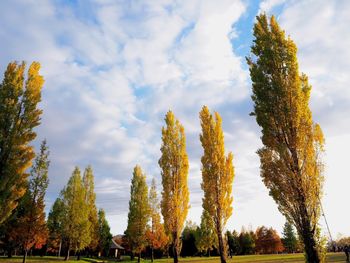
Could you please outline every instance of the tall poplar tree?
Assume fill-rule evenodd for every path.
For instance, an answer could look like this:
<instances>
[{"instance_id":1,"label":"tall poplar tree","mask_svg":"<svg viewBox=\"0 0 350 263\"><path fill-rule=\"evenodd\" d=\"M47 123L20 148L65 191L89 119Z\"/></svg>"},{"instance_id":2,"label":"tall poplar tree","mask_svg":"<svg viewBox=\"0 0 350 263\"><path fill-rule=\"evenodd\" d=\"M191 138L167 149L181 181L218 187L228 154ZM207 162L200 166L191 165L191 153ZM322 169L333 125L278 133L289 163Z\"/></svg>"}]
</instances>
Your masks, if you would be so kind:
<instances>
[{"instance_id":1,"label":"tall poplar tree","mask_svg":"<svg viewBox=\"0 0 350 263\"><path fill-rule=\"evenodd\" d=\"M149 220L149 216L150 212L148 200L148 187L146 181L146 176L139 165L136 165L133 172L133 177L131 182L130 199L129 203L128 224L126 232L127 237L133 253L138 253L138 262L140 262L141 257L141 253L145 246L147 241L146 236L147 225Z\"/></svg>"},{"instance_id":2,"label":"tall poplar tree","mask_svg":"<svg viewBox=\"0 0 350 263\"><path fill-rule=\"evenodd\" d=\"M174 258L174 263L178 263L178 257L180 253L181 247L180 239L185 220L187 216L189 205L189 195L187 179L188 179L188 168L189 170L188 157L186 151L186 142L184 128L175 117L172 111L168 111L165 117L166 126L162 128L162 140L161 151L162 155L159 160L159 164L161 169L163 192L162 190L161 211L164 219L164 223L166 231L172 238L172 242Z\"/></svg>"},{"instance_id":3,"label":"tall poplar tree","mask_svg":"<svg viewBox=\"0 0 350 263\"><path fill-rule=\"evenodd\" d=\"M90 223L90 237L91 241L88 247L89 251L91 252L95 251L98 245L98 233L99 229L98 224L98 215L95 201L96 199L96 195L94 189L94 178L93 171L91 166L89 166L84 170L83 183L85 188L86 194L86 199L87 205L89 212L88 211L88 216Z\"/></svg>"},{"instance_id":4,"label":"tall poplar tree","mask_svg":"<svg viewBox=\"0 0 350 263\"><path fill-rule=\"evenodd\" d=\"M40 117L42 110L38 109L37 105L41 100L41 91L44 81L43 77L39 74L40 64L36 62L32 63L29 68L27 74L25 74L25 63L17 64L16 61L8 64L2 83L0 85L0 224L9 217L12 211L16 208L18 201L26 192L26 181L29 174L25 171L33 164L31 162L35 155L33 148L30 144L35 138L36 134L33 129L40 124Z\"/></svg>"},{"instance_id":5,"label":"tall poplar tree","mask_svg":"<svg viewBox=\"0 0 350 263\"><path fill-rule=\"evenodd\" d=\"M71 249L75 249L78 253L78 260L80 255L80 251L89 245L91 241L91 235L90 228L91 224L89 220L89 214L90 210L86 201L86 190L83 183L81 176L80 171L78 167L76 167L66 186L62 191L62 199L64 206L65 214L63 222L63 230L64 236L67 241L67 251L66 255L65 260L69 260L69 253Z\"/></svg>"},{"instance_id":6,"label":"tall poplar tree","mask_svg":"<svg viewBox=\"0 0 350 263\"><path fill-rule=\"evenodd\" d=\"M49 158L49 152L45 139L41 145L39 155L36 157L35 162L30 172L30 178L28 190L23 199L23 214L18 217L18 225L16 232L24 251L23 263L25 263L28 250L34 246L40 249L42 245L46 243L48 231L45 219L45 196L49 181L48 178Z\"/></svg>"},{"instance_id":7,"label":"tall poplar tree","mask_svg":"<svg viewBox=\"0 0 350 263\"><path fill-rule=\"evenodd\" d=\"M323 177L322 173L323 167L321 158L323 150L324 140L320 126L313 121L309 103L311 88L306 75L299 72L297 57L297 47L293 41L285 36L285 32L281 29L273 15L269 20L265 14L260 14L254 26L254 42L251 48L252 56L247 61L250 69L253 91L252 99L254 103L254 110L252 114L262 129L262 141L264 146L257 151L261 162L261 174L264 183L270 191L270 194L276 202L281 213L285 216L287 220L293 223L303 241L306 254L306 261L318 263L322 260L319 253L322 249L319 240L318 222L320 214L320 201L323 184Z\"/></svg>"},{"instance_id":8,"label":"tall poplar tree","mask_svg":"<svg viewBox=\"0 0 350 263\"><path fill-rule=\"evenodd\" d=\"M151 262L155 261L154 260L154 249L159 249L165 247L168 241L168 237L165 232L164 226L161 222L160 213L160 206L159 201L157 195L156 185L156 181L153 177L152 181L151 186L149 193L149 197L150 217L151 223L150 227L147 231L146 234L148 241L148 243L151 249Z\"/></svg>"},{"instance_id":9,"label":"tall poplar tree","mask_svg":"<svg viewBox=\"0 0 350 263\"><path fill-rule=\"evenodd\" d=\"M202 165L202 182L201 186L204 192L203 205L203 209L207 211L213 220L218 240L218 246L221 262L225 263L227 251L223 232L227 221L232 214L232 203L233 199L232 194L232 186L234 177L233 156L231 152L226 156L225 154L224 141L224 137L222 129L222 121L220 116L216 111L214 118L211 114L207 106L203 106L200 116L202 131L200 138L203 147L204 153L201 159Z\"/></svg>"}]
</instances>

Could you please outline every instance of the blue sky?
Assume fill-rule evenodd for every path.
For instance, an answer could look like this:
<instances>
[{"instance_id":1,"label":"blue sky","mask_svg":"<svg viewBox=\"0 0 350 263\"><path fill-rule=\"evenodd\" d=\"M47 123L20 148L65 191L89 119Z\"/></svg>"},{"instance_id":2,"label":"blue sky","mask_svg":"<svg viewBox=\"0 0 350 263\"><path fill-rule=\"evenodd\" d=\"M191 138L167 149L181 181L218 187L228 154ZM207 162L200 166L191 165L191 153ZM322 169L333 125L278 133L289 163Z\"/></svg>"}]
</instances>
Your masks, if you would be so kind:
<instances>
[{"instance_id":1,"label":"blue sky","mask_svg":"<svg viewBox=\"0 0 350 263\"><path fill-rule=\"evenodd\" d=\"M46 137L51 151L50 184L46 200L48 210L77 164L82 170L89 164L93 166L96 180L97 206L105 209L114 234L122 233L126 227L130 182L133 167L139 163L145 171L150 183L152 176L157 179L160 191L160 171L158 165L161 130L165 113L171 108L185 127L190 165L189 179L191 208L187 219L200 223L202 193L201 188L200 159L202 152L199 140L200 127L198 117L199 110L205 104L222 115L227 151L233 151L235 171L233 214L227 225L228 230L240 230L242 226L272 226L281 231L284 221L259 177L259 160L255 152L261 145L259 128L249 114L252 109L250 81L245 59L249 53L255 16L262 11L275 15L283 28L296 41L301 70L307 74L313 87L311 105L315 121L319 122L326 136L324 205L333 236L339 233L350 235L348 220L350 214L346 204L350 178L347 174L347 152L350 147L350 93L348 88L350 64L349 1L294 1L276 0L254 1L211 0L175 1L165 0L143 1L114 1L110 0L66 1L0 1L0 69L2 73L9 61L40 61L45 82L41 107L44 111L35 146Z\"/></svg>"}]
</instances>

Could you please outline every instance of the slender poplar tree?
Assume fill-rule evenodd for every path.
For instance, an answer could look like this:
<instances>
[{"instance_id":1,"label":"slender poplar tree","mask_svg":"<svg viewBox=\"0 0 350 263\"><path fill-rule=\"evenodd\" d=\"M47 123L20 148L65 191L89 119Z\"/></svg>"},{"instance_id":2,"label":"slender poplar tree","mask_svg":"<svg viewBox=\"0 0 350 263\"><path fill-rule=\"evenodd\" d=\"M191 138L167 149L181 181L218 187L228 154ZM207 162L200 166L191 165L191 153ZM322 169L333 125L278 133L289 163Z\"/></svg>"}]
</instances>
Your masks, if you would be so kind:
<instances>
[{"instance_id":1,"label":"slender poplar tree","mask_svg":"<svg viewBox=\"0 0 350 263\"><path fill-rule=\"evenodd\" d=\"M188 168L189 170L188 157L186 151L186 142L184 128L175 117L172 111L168 111L165 117L166 126L162 128L162 140L161 151L162 155L159 160L159 164L161 168L162 182L163 187L161 205L161 211L164 219L164 223L166 231L171 237L174 257L174 263L177 263L181 248L181 241L180 239L189 207L189 195L187 179L188 179Z\"/></svg>"},{"instance_id":2,"label":"slender poplar tree","mask_svg":"<svg viewBox=\"0 0 350 263\"><path fill-rule=\"evenodd\" d=\"M25 63L19 64L13 62L8 64L2 83L0 85L0 224L6 220L17 206L19 200L25 193L27 189L27 179L28 175L27 170L32 164L31 162L35 155L33 148L30 143L35 139L36 135L34 128L40 124L40 116L43 111L36 107L41 100L41 91L44 81L43 77L39 74L40 64L36 62L32 63L29 68L27 74L25 74Z\"/></svg>"},{"instance_id":3,"label":"slender poplar tree","mask_svg":"<svg viewBox=\"0 0 350 263\"><path fill-rule=\"evenodd\" d=\"M202 165L202 182L201 186L204 192L203 205L203 209L207 211L213 220L218 240L218 246L221 262L226 263L227 248L225 241L223 232L227 221L232 214L232 203L233 199L232 194L232 186L234 177L233 156L231 152L226 156L225 154L224 141L224 137L222 129L222 121L220 116L216 111L214 118L210 113L209 108L203 105L200 116L202 131L200 138L203 147L204 153L201 159Z\"/></svg>"},{"instance_id":4,"label":"slender poplar tree","mask_svg":"<svg viewBox=\"0 0 350 263\"><path fill-rule=\"evenodd\" d=\"M140 166L136 165L134 169L133 176L131 183L131 187L130 194L131 194L129 203L128 224L126 232L127 237L131 246L132 252L138 254L138 262L140 262L141 257L141 253L145 246L147 242L146 235L147 226L149 219L150 212L148 200L148 187L146 181L146 175L142 171Z\"/></svg>"},{"instance_id":5,"label":"slender poplar tree","mask_svg":"<svg viewBox=\"0 0 350 263\"><path fill-rule=\"evenodd\" d=\"M257 151L261 162L261 174L264 183L270 191L271 195L277 204L280 211L296 228L304 244L306 259L309 262L317 263L323 260L319 252L323 250L320 240L318 225L320 214L320 201L323 184L323 172L322 156L324 140L320 126L313 121L309 103L311 88L306 75L299 72L297 57L297 47L290 37L287 38L274 17L268 19L265 13L257 17L254 27L254 40L251 50L252 56L247 59L250 70L253 92L252 99L254 103L254 110L252 114L262 129L262 142L264 146Z\"/></svg>"}]
</instances>

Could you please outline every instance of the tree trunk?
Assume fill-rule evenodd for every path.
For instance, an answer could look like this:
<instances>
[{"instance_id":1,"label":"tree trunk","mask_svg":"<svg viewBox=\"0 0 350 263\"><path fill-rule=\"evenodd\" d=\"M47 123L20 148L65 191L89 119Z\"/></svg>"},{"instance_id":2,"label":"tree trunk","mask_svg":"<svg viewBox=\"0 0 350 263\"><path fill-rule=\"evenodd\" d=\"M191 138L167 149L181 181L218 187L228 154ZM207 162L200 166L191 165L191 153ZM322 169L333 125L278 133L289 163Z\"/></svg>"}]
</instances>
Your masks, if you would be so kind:
<instances>
[{"instance_id":1,"label":"tree trunk","mask_svg":"<svg viewBox=\"0 0 350 263\"><path fill-rule=\"evenodd\" d=\"M138 257L138 263L140 263L141 256L141 252L139 252Z\"/></svg>"},{"instance_id":2,"label":"tree trunk","mask_svg":"<svg viewBox=\"0 0 350 263\"><path fill-rule=\"evenodd\" d=\"M78 252L77 260L80 260L80 249Z\"/></svg>"},{"instance_id":3,"label":"tree trunk","mask_svg":"<svg viewBox=\"0 0 350 263\"><path fill-rule=\"evenodd\" d=\"M179 239L176 232L174 233L173 234L173 251L174 263L178 263L178 258L179 254L178 256L179 248Z\"/></svg>"},{"instance_id":4,"label":"tree trunk","mask_svg":"<svg viewBox=\"0 0 350 263\"><path fill-rule=\"evenodd\" d=\"M27 249L25 249L24 252L23 260L22 263L26 263L27 251Z\"/></svg>"},{"instance_id":5,"label":"tree trunk","mask_svg":"<svg viewBox=\"0 0 350 263\"><path fill-rule=\"evenodd\" d=\"M315 238L315 230L316 226L315 225L313 229L305 204L305 200L301 200L303 201L301 208L301 212L302 210L303 212L301 216L301 235L303 240L306 257L306 262L313 263L320 263L320 256L317 248L317 244Z\"/></svg>"},{"instance_id":6,"label":"tree trunk","mask_svg":"<svg viewBox=\"0 0 350 263\"><path fill-rule=\"evenodd\" d=\"M70 245L70 241L68 241L67 252L66 253L64 261L65 259L65 261L69 260Z\"/></svg>"},{"instance_id":7,"label":"tree trunk","mask_svg":"<svg viewBox=\"0 0 350 263\"><path fill-rule=\"evenodd\" d=\"M8 258L12 258L12 248L8 248L7 253Z\"/></svg>"},{"instance_id":8,"label":"tree trunk","mask_svg":"<svg viewBox=\"0 0 350 263\"><path fill-rule=\"evenodd\" d=\"M173 255L174 253L173 257L174 255L174 261L172 262L177 263L178 263L178 254L176 249L174 245L173 250Z\"/></svg>"},{"instance_id":9,"label":"tree trunk","mask_svg":"<svg viewBox=\"0 0 350 263\"><path fill-rule=\"evenodd\" d=\"M151 250L151 262L155 261L154 260L154 250L152 245Z\"/></svg>"},{"instance_id":10,"label":"tree trunk","mask_svg":"<svg viewBox=\"0 0 350 263\"><path fill-rule=\"evenodd\" d=\"M217 226L217 231L219 247L219 251L221 263L226 263L226 255L225 246L222 234L222 230L220 226Z\"/></svg>"},{"instance_id":11,"label":"tree trunk","mask_svg":"<svg viewBox=\"0 0 350 263\"><path fill-rule=\"evenodd\" d=\"M62 239L60 239L60 241L58 253L58 257L60 257L61 253Z\"/></svg>"},{"instance_id":12,"label":"tree trunk","mask_svg":"<svg viewBox=\"0 0 350 263\"><path fill-rule=\"evenodd\" d=\"M317 248L316 242L314 236L311 232L312 231L306 231L304 235L303 234L303 239L306 256L307 262L312 263L320 263L320 256L318 251Z\"/></svg>"}]
</instances>

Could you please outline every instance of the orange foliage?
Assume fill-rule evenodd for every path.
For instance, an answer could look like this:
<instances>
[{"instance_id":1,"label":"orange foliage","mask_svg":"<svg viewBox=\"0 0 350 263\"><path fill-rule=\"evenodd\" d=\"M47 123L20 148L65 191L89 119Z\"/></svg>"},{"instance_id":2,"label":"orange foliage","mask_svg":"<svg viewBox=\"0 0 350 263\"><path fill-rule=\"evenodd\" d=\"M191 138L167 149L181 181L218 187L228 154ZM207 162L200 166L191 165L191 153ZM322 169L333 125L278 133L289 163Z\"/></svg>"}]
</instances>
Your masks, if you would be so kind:
<instances>
[{"instance_id":1,"label":"orange foliage","mask_svg":"<svg viewBox=\"0 0 350 263\"><path fill-rule=\"evenodd\" d=\"M277 232L272 228L267 228L264 226L260 227L256 230L256 238L255 245L256 245L255 249L257 253L262 254L272 254L276 253L281 252L285 249L284 248L280 238Z\"/></svg>"}]
</instances>

